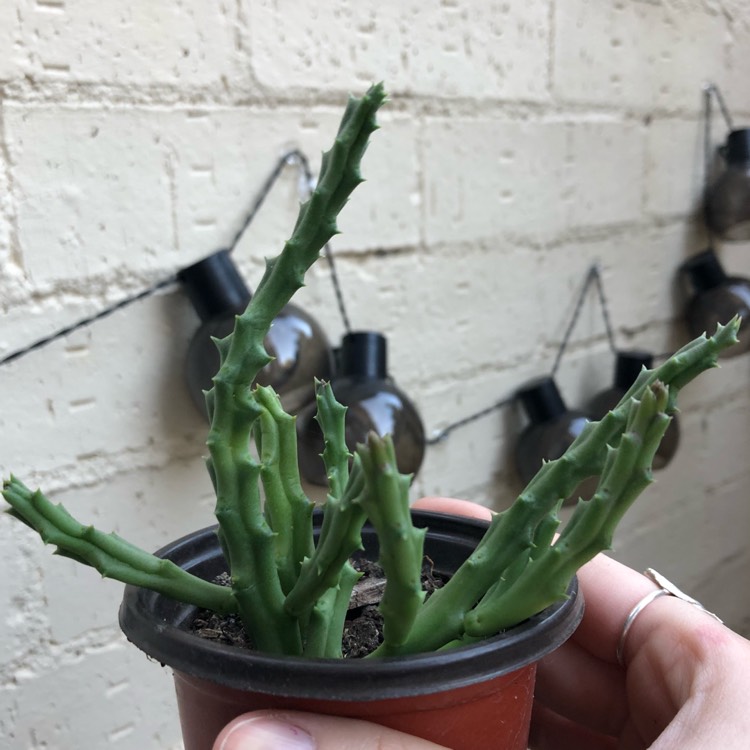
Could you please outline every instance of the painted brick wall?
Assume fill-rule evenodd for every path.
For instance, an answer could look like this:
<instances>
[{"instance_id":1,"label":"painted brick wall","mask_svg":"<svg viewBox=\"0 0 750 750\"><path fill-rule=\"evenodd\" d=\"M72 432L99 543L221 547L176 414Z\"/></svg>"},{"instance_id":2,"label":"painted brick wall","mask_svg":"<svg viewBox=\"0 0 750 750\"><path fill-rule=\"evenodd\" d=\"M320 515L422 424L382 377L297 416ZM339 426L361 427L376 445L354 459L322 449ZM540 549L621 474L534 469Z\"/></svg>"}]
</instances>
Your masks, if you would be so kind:
<instances>
[{"instance_id":1,"label":"painted brick wall","mask_svg":"<svg viewBox=\"0 0 750 750\"><path fill-rule=\"evenodd\" d=\"M750 4L745 0L547 0L303 3L279 0L102 3L91 0L6 0L0 4L0 357L145 287L230 242L250 202L282 153L297 146L314 162L331 137L347 94L382 78L393 96L365 162L366 182L346 210L333 249L353 326L378 329L389 335L392 374L416 401L429 433L506 397L528 378L549 372L587 268L600 262L618 346L664 351L685 341L676 267L707 242L697 217L703 177L701 87L709 79L719 84L738 123L750 123ZM197 318L178 289L170 288L0 369L0 469L41 485L79 516L151 548L211 521L211 493L201 460L205 429L182 384L182 361ZM169 675L124 644L115 624L121 587L48 552L29 531L0 517L0 745L19 750L163 750L179 742ZM750 438L750 359L745 355L689 387L683 396L682 449L620 528L615 555L637 567L656 566L746 634L750 629L750 565L747 445ZM509 407L468 425L429 449L414 492L468 497L501 509L519 489L509 459L523 416ZM569 405L580 405L609 382L613 362L594 295L587 302L557 380ZM276 252L292 227L298 199L298 176L288 168L235 252L252 287L267 256ZM319 266L298 298L336 341L343 331L327 267ZM750 275L750 244L720 247L722 261L731 273Z\"/></svg>"}]
</instances>

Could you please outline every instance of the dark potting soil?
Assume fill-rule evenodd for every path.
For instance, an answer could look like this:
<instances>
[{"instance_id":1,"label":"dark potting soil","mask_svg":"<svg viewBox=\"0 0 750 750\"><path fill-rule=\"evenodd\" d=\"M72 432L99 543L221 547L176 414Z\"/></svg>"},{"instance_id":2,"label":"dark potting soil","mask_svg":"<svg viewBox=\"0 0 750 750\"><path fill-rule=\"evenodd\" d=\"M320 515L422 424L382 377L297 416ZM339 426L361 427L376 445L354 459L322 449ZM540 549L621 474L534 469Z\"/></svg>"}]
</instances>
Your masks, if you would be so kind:
<instances>
[{"instance_id":1,"label":"dark potting soil","mask_svg":"<svg viewBox=\"0 0 750 750\"><path fill-rule=\"evenodd\" d=\"M383 620L377 606L384 590L385 580L382 568L377 564L362 558L352 560L353 566L363 574L355 586L350 603L342 639L342 650L344 658L361 658L375 650L383 640ZM204 638L228 645L253 650L253 644L244 629L238 614L219 615L208 610L199 610L189 627L191 631ZM422 585L427 597L446 582L446 578L434 571L431 559L425 558L422 570ZM229 586L229 576L223 572L214 582Z\"/></svg>"}]
</instances>

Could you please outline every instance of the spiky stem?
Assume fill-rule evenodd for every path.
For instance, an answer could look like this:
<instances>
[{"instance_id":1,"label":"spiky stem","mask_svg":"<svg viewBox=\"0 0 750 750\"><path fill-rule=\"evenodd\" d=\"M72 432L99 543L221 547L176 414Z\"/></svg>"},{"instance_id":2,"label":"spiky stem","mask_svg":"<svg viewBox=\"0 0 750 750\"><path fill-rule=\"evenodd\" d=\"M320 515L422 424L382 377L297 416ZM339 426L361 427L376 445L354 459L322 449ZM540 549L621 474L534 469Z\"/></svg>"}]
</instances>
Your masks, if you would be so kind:
<instances>
[{"instance_id":1,"label":"spiky stem","mask_svg":"<svg viewBox=\"0 0 750 750\"><path fill-rule=\"evenodd\" d=\"M208 396L212 418L208 442L210 457L208 462L217 495L216 515L220 525L222 542L232 573L232 584L243 622L260 649L271 652L301 653L302 639L297 620L284 606L285 592L292 584L287 562L278 569L276 551L288 549L287 543L275 540L275 534L286 533L282 528L271 529L261 509L258 481L261 470L249 449L251 435L263 411L250 388L258 373L271 360L262 345L272 322L302 285L305 273L318 257L320 249L337 232L336 217L354 188L362 181L359 165L370 135L376 129L375 114L385 99L382 85L372 87L362 99L350 99L333 147L324 156L318 183L309 201L302 206L293 233L279 256L267 263L266 271L246 311L237 318L233 333L218 343L221 365ZM279 506L273 511L277 517L286 514Z\"/></svg>"},{"instance_id":2,"label":"spiky stem","mask_svg":"<svg viewBox=\"0 0 750 750\"><path fill-rule=\"evenodd\" d=\"M351 473L348 466L350 457L345 440L345 408L335 400L330 384L320 382L316 384L317 418L324 435L324 449L323 456L329 481L330 490L324 509L323 521L318 542L311 557L304 560L300 574L285 603L287 611L299 617L303 616L327 590L342 585L339 579L343 568L352 554L362 546L361 530L367 516L357 501L366 486L360 458L355 458ZM351 570L345 580L352 580Z\"/></svg>"},{"instance_id":3,"label":"spiky stem","mask_svg":"<svg viewBox=\"0 0 750 750\"><path fill-rule=\"evenodd\" d=\"M256 426L256 441L260 455L261 477L265 495L264 512L269 525L276 535L276 561L284 591L288 592L296 581L302 560L310 555L313 549L312 528L312 513L314 505L304 494L297 469L297 450L295 420L283 411L278 395L269 387L257 387L254 396L263 409L260 419Z\"/></svg>"},{"instance_id":4,"label":"spiky stem","mask_svg":"<svg viewBox=\"0 0 750 750\"><path fill-rule=\"evenodd\" d=\"M665 411L669 392L658 380L645 390L640 401L631 400L627 425L616 449L609 448L598 488L590 500L580 500L573 516L554 545L545 547L503 591L489 593L464 619L465 632L472 637L485 637L524 620L565 596L570 581L577 570L599 552L610 548L614 529L625 511L652 480L651 469L653 458L670 420Z\"/></svg>"},{"instance_id":5,"label":"spiky stem","mask_svg":"<svg viewBox=\"0 0 750 750\"><path fill-rule=\"evenodd\" d=\"M310 657L327 658L342 658L342 636L353 589L361 575L352 565L347 563L342 568L337 586L329 589L317 600L313 608L305 634L305 655Z\"/></svg>"},{"instance_id":6,"label":"spiky stem","mask_svg":"<svg viewBox=\"0 0 750 750\"><path fill-rule=\"evenodd\" d=\"M409 508L408 493L411 477L398 472L394 447L390 435L383 438L370 431L365 445L358 446L357 452L364 469L366 488L357 501L364 509L375 530L379 545L379 562L385 574L386 586L380 605L380 611L383 616L383 642L376 655L387 655L397 652L406 639L425 596L421 586L421 574L423 558L423 546L426 530L413 527Z\"/></svg>"},{"instance_id":7,"label":"spiky stem","mask_svg":"<svg viewBox=\"0 0 750 750\"><path fill-rule=\"evenodd\" d=\"M433 594L419 612L410 636L401 648L402 653L434 650L463 636L465 616L515 561L532 549L538 527L563 499L568 498L584 479L601 474L610 446L617 447L628 418L632 399L640 400L648 387L658 379L668 388L666 414L674 412L676 395L684 385L703 371L716 366L719 353L736 342L739 319L735 318L709 338L704 335L684 347L659 367L642 373L617 406L600 421L589 423L562 457L544 465L509 509L494 517L486 533L473 553L444 587Z\"/></svg>"},{"instance_id":8,"label":"spiky stem","mask_svg":"<svg viewBox=\"0 0 750 750\"><path fill-rule=\"evenodd\" d=\"M172 562L157 557L135 546L113 533L106 534L90 526L81 525L61 504L52 504L41 491L32 491L12 475L3 485L3 496L12 508L11 513L38 532L44 542L57 546L56 554L68 557L94 568L103 576L156 591L172 598L220 613L236 612L238 607L231 590L226 587L207 582L183 570Z\"/></svg>"}]
</instances>

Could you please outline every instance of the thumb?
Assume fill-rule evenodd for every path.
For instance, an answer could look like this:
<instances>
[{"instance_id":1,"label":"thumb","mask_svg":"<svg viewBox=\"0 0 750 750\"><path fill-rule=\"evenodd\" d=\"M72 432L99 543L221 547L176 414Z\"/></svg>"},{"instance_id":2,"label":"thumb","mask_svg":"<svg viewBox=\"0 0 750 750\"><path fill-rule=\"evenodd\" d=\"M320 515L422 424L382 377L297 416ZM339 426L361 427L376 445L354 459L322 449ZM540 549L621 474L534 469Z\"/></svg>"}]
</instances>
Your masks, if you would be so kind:
<instances>
[{"instance_id":1,"label":"thumb","mask_svg":"<svg viewBox=\"0 0 750 750\"><path fill-rule=\"evenodd\" d=\"M339 750L343 748L350 750L447 750L440 745L365 721L297 712L257 711L239 716L224 728L214 743L213 750Z\"/></svg>"}]
</instances>

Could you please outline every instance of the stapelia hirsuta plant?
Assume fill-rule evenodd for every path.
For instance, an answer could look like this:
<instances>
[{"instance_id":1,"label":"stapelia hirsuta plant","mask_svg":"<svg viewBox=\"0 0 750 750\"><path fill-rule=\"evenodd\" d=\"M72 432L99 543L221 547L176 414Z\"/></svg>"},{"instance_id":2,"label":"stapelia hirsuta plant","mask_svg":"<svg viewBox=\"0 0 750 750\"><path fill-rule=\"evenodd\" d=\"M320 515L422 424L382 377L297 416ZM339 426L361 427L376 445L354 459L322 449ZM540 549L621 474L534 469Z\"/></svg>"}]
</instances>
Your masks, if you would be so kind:
<instances>
[{"instance_id":1,"label":"stapelia hirsuta plant","mask_svg":"<svg viewBox=\"0 0 750 750\"><path fill-rule=\"evenodd\" d=\"M256 649L269 653L338 658L348 603L359 575L349 560L361 545L361 528L368 519L378 534L380 563L388 580L379 606L384 620L383 642L371 656L388 656L437 650L482 639L525 620L562 597L578 567L610 546L615 525L650 481L652 458L674 411L679 390L701 372L716 365L718 353L736 341L737 319L719 328L713 336L694 340L653 371L644 370L619 405L600 421L589 423L563 457L545 464L508 510L495 516L478 547L445 585L426 600L420 583L424 531L412 526L408 498L410 477L398 473L391 437L373 434L351 454L344 439L345 412L327 383L316 383L318 419L325 437L324 459L329 485L320 537L313 539L312 503L304 494L298 472L295 424L270 387L252 387L258 373L270 360L262 344L272 322L296 291L325 243L337 232L337 216L361 180L360 165L386 93L376 84L361 98L350 99L332 148L323 156L318 183L310 199L302 205L292 234L279 256L270 261L246 311L237 317L233 333L217 343L222 363L206 396L210 420L207 467L216 493L217 532L230 574L230 587L206 581L113 535L80 523L65 510L13 477L4 482L3 493L12 514L36 530L58 553L94 567L104 576L146 588L218 613L238 613ZM584 479L598 475L598 489L590 499L581 500L555 544L559 506Z\"/></svg>"}]
</instances>

